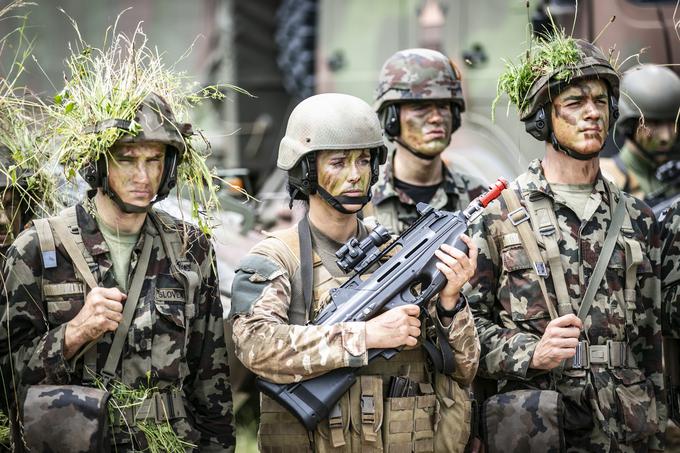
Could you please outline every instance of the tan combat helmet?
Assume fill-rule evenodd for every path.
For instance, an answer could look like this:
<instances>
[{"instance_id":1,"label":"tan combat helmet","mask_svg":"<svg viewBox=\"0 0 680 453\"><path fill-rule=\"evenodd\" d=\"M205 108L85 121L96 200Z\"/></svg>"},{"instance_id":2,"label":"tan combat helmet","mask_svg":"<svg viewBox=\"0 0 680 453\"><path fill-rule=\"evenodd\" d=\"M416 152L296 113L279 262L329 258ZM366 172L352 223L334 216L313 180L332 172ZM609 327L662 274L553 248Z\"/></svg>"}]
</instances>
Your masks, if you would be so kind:
<instances>
[{"instance_id":1,"label":"tan combat helmet","mask_svg":"<svg viewBox=\"0 0 680 453\"><path fill-rule=\"evenodd\" d=\"M380 72L379 80L375 95L374 108L379 115L388 138L392 139L400 135L399 110L399 104L406 102L435 101L450 100L453 122L451 130L456 131L461 123L460 113L466 110L462 90L460 73L454 63L442 53L431 49L413 48L399 51L392 55L384 64Z\"/></svg>"},{"instance_id":2,"label":"tan combat helmet","mask_svg":"<svg viewBox=\"0 0 680 453\"><path fill-rule=\"evenodd\" d=\"M134 121L113 118L99 122L92 128L85 131L89 133L100 133L108 129L114 128L126 131L115 143L160 143L166 145L163 172L161 183L154 202L164 199L175 186L177 182L177 167L181 161L186 148L185 137L191 135L191 124L178 124L168 104L159 94L151 93L142 101L135 114ZM116 193L109 186L106 169L106 156L102 155L97 162L91 162L81 169L81 175L93 189L101 187L107 195L113 199L124 212L143 212L149 209L124 203Z\"/></svg>"},{"instance_id":3,"label":"tan combat helmet","mask_svg":"<svg viewBox=\"0 0 680 453\"><path fill-rule=\"evenodd\" d=\"M377 182L379 165L385 162L386 152L382 131L377 115L367 103L356 97L344 94L326 93L309 97L298 104L292 112L288 121L285 135L280 143L278 155L277 166L289 173L289 188L291 195L291 204L294 199L307 200L308 196L317 192L328 202L337 209L339 204L334 197L324 196L325 191L318 186L316 174L315 152L326 150L344 150L367 149L371 150L372 184ZM365 204L370 200L370 196L362 197L361 204Z\"/></svg>"}]
</instances>

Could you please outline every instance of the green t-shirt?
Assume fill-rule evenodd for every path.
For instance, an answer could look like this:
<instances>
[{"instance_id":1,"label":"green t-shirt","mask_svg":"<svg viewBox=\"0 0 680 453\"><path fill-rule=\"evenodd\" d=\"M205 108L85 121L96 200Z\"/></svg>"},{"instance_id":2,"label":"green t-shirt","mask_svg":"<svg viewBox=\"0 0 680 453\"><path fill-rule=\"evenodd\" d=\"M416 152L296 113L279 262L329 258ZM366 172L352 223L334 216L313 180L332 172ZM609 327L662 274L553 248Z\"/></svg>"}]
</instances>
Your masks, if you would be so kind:
<instances>
[{"instance_id":1,"label":"green t-shirt","mask_svg":"<svg viewBox=\"0 0 680 453\"><path fill-rule=\"evenodd\" d=\"M567 206L574 211L580 219L584 219L585 209L588 201L593 190L593 184L563 184L551 183L550 186L551 190L564 201Z\"/></svg>"},{"instance_id":2,"label":"green t-shirt","mask_svg":"<svg viewBox=\"0 0 680 453\"><path fill-rule=\"evenodd\" d=\"M108 226L99 218L97 218L97 223L110 250L110 254L113 265L114 273L117 283L123 291L127 291L129 270L131 261L131 255L139 237L139 233L130 234L121 232Z\"/></svg>"}]
</instances>

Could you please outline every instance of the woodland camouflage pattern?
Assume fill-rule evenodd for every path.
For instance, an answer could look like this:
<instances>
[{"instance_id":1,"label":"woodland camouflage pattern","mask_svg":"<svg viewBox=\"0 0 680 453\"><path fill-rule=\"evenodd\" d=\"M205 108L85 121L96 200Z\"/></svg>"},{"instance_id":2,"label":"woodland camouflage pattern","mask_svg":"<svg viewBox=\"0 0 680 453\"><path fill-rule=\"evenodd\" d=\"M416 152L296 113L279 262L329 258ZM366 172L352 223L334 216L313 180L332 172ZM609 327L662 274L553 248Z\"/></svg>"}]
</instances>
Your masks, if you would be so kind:
<instances>
[{"instance_id":1,"label":"woodland camouflage pattern","mask_svg":"<svg viewBox=\"0 0 680 453\"><path fill-rule=\"evenodd\" d=\"M162 391L178 388L183 390L185 410L190 417L176 419L171 422L176 433L182 438L198 446L201 451L233 451L234 437L228 364L214 255L207 238L192 227L179 221L169 227L187 231L187 259L193 262L202 278L193 304L188 304L183 285L171 275L171 263L164 249L158 232L148 216L133 254L130 271L134 270L147 231L152 235L154 242L144 284L115 379L133 387L156 386ZM10 345L19 401L23 401L28 386L38 384L82 384L83 368L81 359L74 366L63 358L65 324L78 313L84 302L84 285L76 275L61 245L57 246L58 268L43 270L38 239L35 229L31 228L21 234L10 249L4 273L6 277L2 306L8 305L0 330L0 355L6 355ZM78 223L85 247L96 263L96 275L102 287L117 287L108 247L93 216L94 208L91 199L76 206ZM97 344L97 369L102 370L114 334L110 331ZM130 449L130 436L119 429L115 434L118 452Z\"/></svg>"},{"instance_id":2,"label":"woodland camouflage pattern","mask_svg":"<svg viewBox=\"0 0 680 453\"><path fill-rule=\"evenodd\" d=\"M233 334L238 358L255 373L268 380L279 383L289 383L311 378L340 367L361 367L367 364L364 323L342 323L330 326L304 326L306 319L301 291L298 232L295 226L290 229L275 233L254 247L238 267L232 291L236 298L232 301ZM451 377L435 374L435 383L442 420L450 420L455 412L459 423L453 425L445 423L448 428L440 439L435 432L435 442L444 442L443 435L448 436L447 445L454 445L462 451L469 434L469 403L451 406L461 385L468 385L475 375L479 356L479 346L470 309L466 306L445 329L454 352L455 372ZM389 361L376 361L359 372L363 379L368 375L380 375L375 394L383 394L379 386L387 386L389 376L406 374L417 382L431 382L425 364L424 350L418 347L401 353ZM303 451L309 446L303 426L281 409L272 408L272 401L263 397L262 407L263 417L260 428L260 448L264 451L280 451L263 447L263 441L276 438L281 444L290 446L294 435ZM314 300L312 308L312 318L322 309L328 299L328 291L342 284L347 278L337 267L323 264L319 254L314 254ZM383 440L387 442L388 436L384 431L388 425L376 408L376 432L379 440L382 424ZM405 414L399 413L386 401L379 406L385 408L385 417L403 418ZM359 441L346 438L346 449L332 451L357 451ZM328 422L323 422L317 430L317 449L324 441L319 437L328 426ZM361 424L355 422L360 415L350 415L354 429L361 429ZM277 416L270 424L266 424L272 410ZM405 420L409 427L405 432L409 436L414 422ZM353 401L355 392L353 386L346 398ZM275 432L277 423L281 425L285 418L287 425ZM374 451L361 444L363 451ZM433 303L431 313L436 317ZM448 446L443 451L454 451ZM359 234L359 240L368 234ZM431 413L427 420L434 420Z\"/></svg>"},{"instance_id":3,"label":"woodland camouflage pattern","mask_svg":"<svg viewBox=\"0 0 680 453\"><path fill-rule=\"evenodd\" d=\"M661 230L662 240L661 242L662 246L661 252L662 260L661 275L662 283L662 292L664 312L664 335L674 338L680 338L680 305L679 301L680 295L680 201L676 201L670 208L663 222Z\"/></svg>"},{"instance_id":4,"label":"woodland camouflage pattern","mask_svg":"<svg viewBox=\"0 0 680 453\"><path fill-rule=\"evenodd\" d=\"M381 169L377 183L373 185L371 203L365 210L366 222L370 224L376 222L384 226L394 234L400 234L417 219L416 202L409 197L406 193L396 188L394 182L394 151L388 155L386 163ZM443 168L443 181L428 204L434 208L454 211L466 208L469 203L486 189L485 185L477 178L450 170L444 163Z\"/></svg>"},{"instance_id":5,"label":"woodland camouflage pattern","mask_svg":"<svg viewBox=\"0 0 680 453\"><path fill-rule=\"evenodd\" d=\"M380 113L386 105L399 102L409 102L423 100L450 100L458 105L461 112L464 111L464 103L460 77L454 70L450 61L439 52L428 49L408 49L397 52L386 61L381 70L379 77L379 83L375 93L374 109Z\"/></svg>"},{"instance_id":6,"label":"woodland camouflage pattern","mask_svg":"<svg viewBox=\"0 0 680 453\"><path fill-rule=\"evenodd\" d=\"M587 206L583 223L550 188L543 174L540 161L534 160L525 174L512 184L514 190L542 194L554 200L561 238L559 242L568 290L574 313L578 310L586 285L600 253L613 208L619 196L624 196L634 232L634 239L640 243L644 260L637 270L636 301L632 322L626 327L624 295L625 251L619 239L584 326L584 330L592 345L604 345L608 340L627 341L636 363L626 368L610 368L593 364L590 371L567 369L555 385L558 391L593 414L595 431L569 440L579 444L574 446L585 451L604 452L618 448L624 451L646 451L645 447L663 449L663 433L657 432L665 427L666 406L663 394L660 288L660 233L652 212L644 203L618 190L599 175ZM550 319L530 259L521 244L515 229L507 219L508 212L504 202L499 198L472 224L473 239L480 249L476 274L471 281L472 288L468 293L482 347L482 356L479 368L481 376L499 380L501 390L530 387L550 389L553 374L529 369L532 354ZM551 278L546 283L553 302L557 307ZM611 444L604 432L617 441L619 446Z\"/></svg>"}]
</instances>

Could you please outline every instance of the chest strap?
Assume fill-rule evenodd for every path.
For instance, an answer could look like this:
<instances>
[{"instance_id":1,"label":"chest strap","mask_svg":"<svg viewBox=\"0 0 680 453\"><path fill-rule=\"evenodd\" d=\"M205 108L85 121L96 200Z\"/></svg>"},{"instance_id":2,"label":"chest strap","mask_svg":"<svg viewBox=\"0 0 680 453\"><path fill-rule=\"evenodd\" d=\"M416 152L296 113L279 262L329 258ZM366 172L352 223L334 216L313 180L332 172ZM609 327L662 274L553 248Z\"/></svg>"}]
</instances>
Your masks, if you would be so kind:
<instances>
[{"instance_id":1,"label":"chest strap","mask_svg":"<svg viewBox=\"0 0 680 453\"><path fill-rule=\"evenodd\" d=\"M588 342L580 341L576 349L576 353L573 359L572 368L577 369L589 369L593 365L602 365L608 368L634 367L636 363L628 342L608 340L605 345L590 345Z\"/></svg>"}]
</instances>

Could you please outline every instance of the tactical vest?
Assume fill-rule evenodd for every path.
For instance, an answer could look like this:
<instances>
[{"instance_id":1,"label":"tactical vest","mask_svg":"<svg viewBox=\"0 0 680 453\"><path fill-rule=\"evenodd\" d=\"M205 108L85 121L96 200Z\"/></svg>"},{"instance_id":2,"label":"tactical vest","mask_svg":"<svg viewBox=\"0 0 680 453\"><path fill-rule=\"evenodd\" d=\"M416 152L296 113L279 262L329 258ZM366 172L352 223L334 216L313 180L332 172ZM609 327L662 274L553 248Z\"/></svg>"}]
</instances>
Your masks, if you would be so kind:
<instances>
[{"instance_id":1,"label":"tactical vest","mask_svg":"<svg viewBox=\"0 0 680 453\"><path fill-rule=\"evenodd\" d=\"M281 453L320 452L403 452L462 451L469 435L470 410L469 401L460 399L458 393L465 392L448 376L435 374L433 379L426 362L426 355L422 346L415 349L403 351L390 360L378 359L359 370L357 381L334 408L329 418L321 422L314 433L309 433L287 410L265 395L261 395L261 413L258 443L260 451ZM286 248L288 274L291 279L291 297L288 315L290 324L304 325L322 309L330 289L340 286L348 277L336 278L325 268L319 256L313 252L313 293L312 316L307 315L302 290L300 271L300 247L297 227L268 234ZM406 376L419 383L419 396L395 398L385 397L391 376ZM448 428L441 436L435 434L439 424Z\"/></svg>"},{"instance_id":2,"label":"tactical vest","mask_svg":"<svg viewBox=\"0 0 680 453\"><path fill-rule=\"evenodd\" d=\"M186 316L193 316L195 294L200 284L200 272L196 263L185 258L185 248L175 219L163 211L153 210L148 213L157 229L165 251L171 262L171 272L182 285L186 295ZM101 277L97 264L84 245L77 219L76 207L72 206L61 211L57 217L49 219L35 219L33 223L38 237L43 267L43 277L47 277L57 268L55 238L49 220L57 218L63 220L68 231L73 234L73 238L80 252L95 278L99 281ZM125 414L125 419L133 420L138 412L158 420L167 420L186 416L182 393L174 391L156 394L154 398L146 400L141 406ZM74 264L74 272L80 283L71 283L53 284L43 290L43 294L55 297L83 293L83 297L87 297L87 286L83 276ZM84 348L82 383L86 385L93 385L93 376L86 369L97 371L97 347ZM53 310L60 308L47 303L48 314L54 315ZM188 329L186 329L184 344L188 344ZM170 411L160 408L175 408ZM73 360L74 364L80 356ZM116 422L122 422L123 418Z\"/></svg>"},{"instance_id":3,"label":"tactical vest","mask_svg":"<svg viewBox=\"0 0 680 453\"><path fill-rule=\"evenodd\" d=\"M552 313L551 317L573 314L574 310L569 296L558 243L561 234L551 198L537 194L532 197L526 194L520 194L525 206L513 206L510 191L517 192L515 187L504 190L503 196L508 206L507 220L503 224L502 248L521 246L530 257L533 267L539 278L552 280L557 304L556 313ZM592 345L586 340L581 340L577 348L576 356L565 363L564 370L576 369L581 370L590 368L590 364L603 364L610 368L637 367L629 343L629 338L636 325L633 318L636 307L636 292L637 270L643 261L643 253L639 242L635 240L630 215L627 211L616 241L625 251L625 275L624 292L626 341L609 340L606 345ZM524 243L520 229L523 222L528 222L534 235L529 235L540 248L540 258ZM613 203L614 195L624 196L613 183L605 180ZM525 174L516 179L519 187L526 187ZM550 312L553 306L551 300L545 300ZM544 298L550 298L544 290Z\"/></svg>"}]
</instances>

